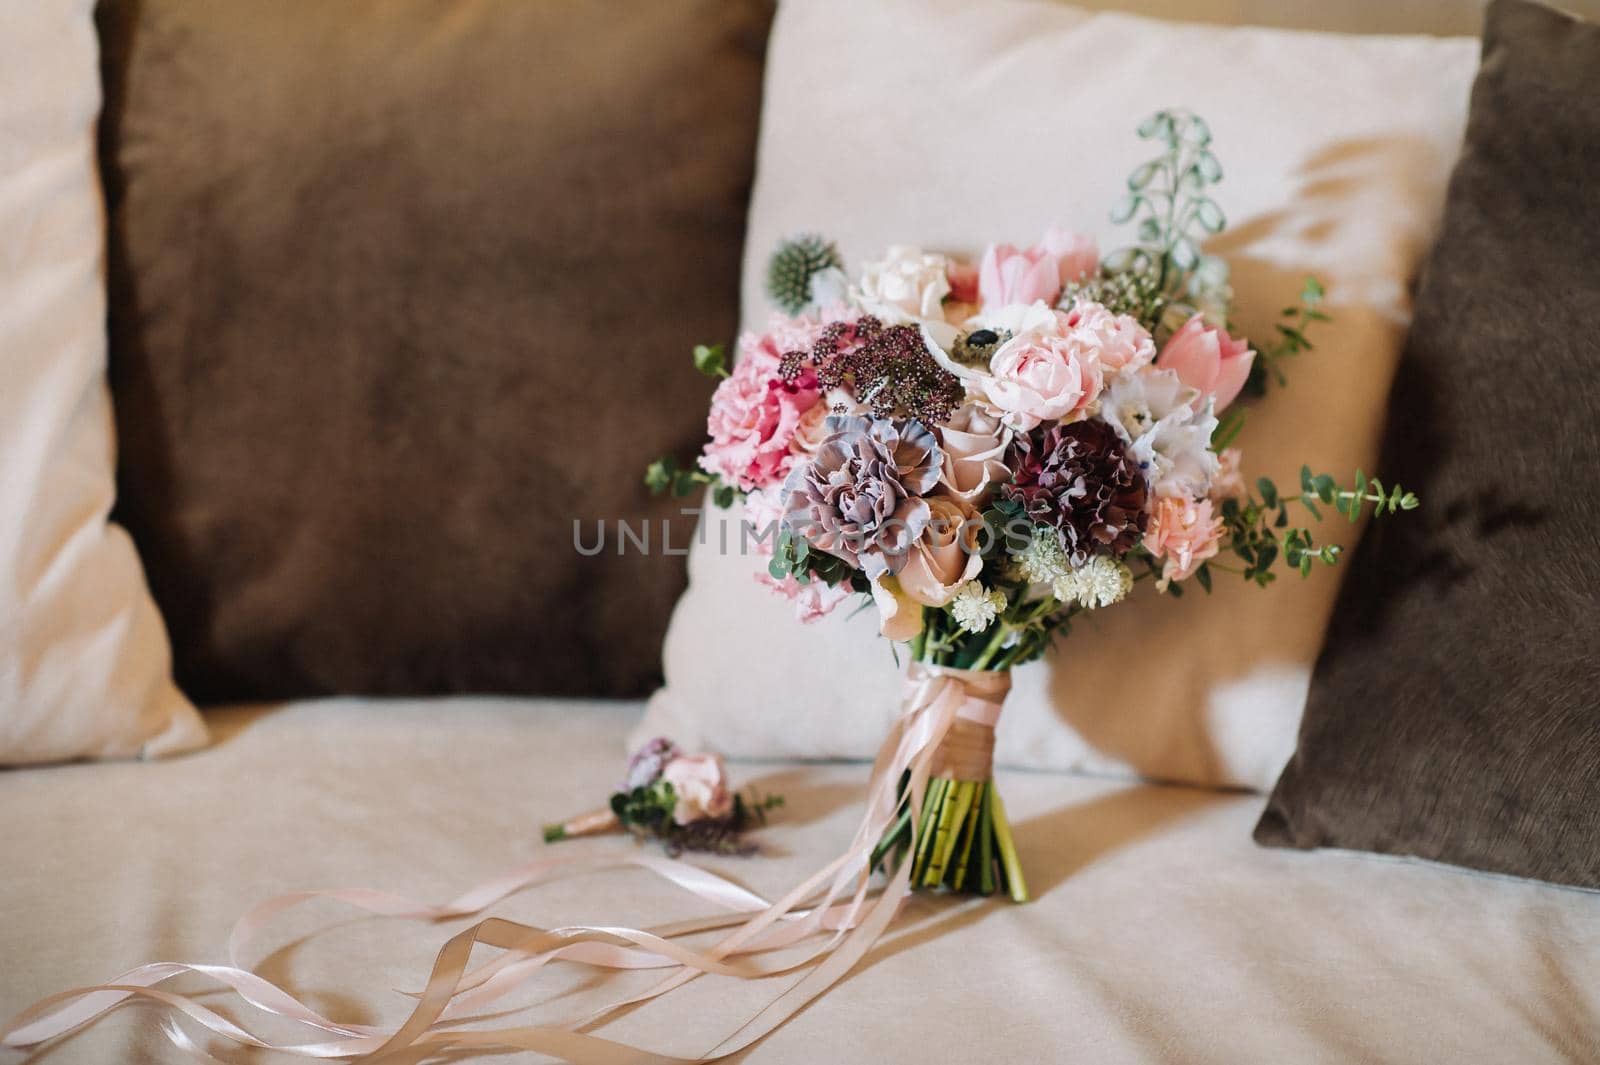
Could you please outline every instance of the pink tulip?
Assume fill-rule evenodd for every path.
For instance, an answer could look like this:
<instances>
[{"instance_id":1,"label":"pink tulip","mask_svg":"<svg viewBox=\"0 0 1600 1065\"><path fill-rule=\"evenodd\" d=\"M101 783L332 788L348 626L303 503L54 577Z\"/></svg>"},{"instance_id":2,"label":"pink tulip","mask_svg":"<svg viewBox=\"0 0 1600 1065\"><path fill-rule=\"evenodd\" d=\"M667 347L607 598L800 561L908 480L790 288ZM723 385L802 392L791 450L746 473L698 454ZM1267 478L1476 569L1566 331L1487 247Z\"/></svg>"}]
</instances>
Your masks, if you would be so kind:
<instances>
[{"instance_id":1,"label":"pink tulip","mask_svg":"<svg viewBox=\"0 0 1600 1065\"><path fill-rule=\"evenodd\" d=\"M1094 237L1056 227L1047 230L1033 250L1043 252L1057 262L1060 287L1079 281L1096 270L1099 265L1098 249Z\"/></svg>"},{"instance_id":2,"label":"pink tulip","mask_svg":"<svg viewBox=\"0 0 1600 1065\"><path fill-rule=\"evenodd\" d=\"M1059 268L1055 259L1040 247L1021 250L1010 244L992 244L985 251L979 269L979 294L983 310L987 313L1012 304L1030 304L1037 301L1053 304L1061 289Z\"/></svg>"},{"instance_id":3,"label":"pink tulip","mask_svg":"<svg viewBox=\"0 0 1600 1065\"><path fill-rule=\"evenodd\" d=\"M1245 340L1232 338L1226 331L1208 326L1197 312L1167 342L1157 360L1157 366L1175 371L1185 385L1199 390L1202 400L1209 395L1214 399L1214 411L1220 412L1234 400L1246 382L1255 354Z\"/></svg>"}]
</instances>

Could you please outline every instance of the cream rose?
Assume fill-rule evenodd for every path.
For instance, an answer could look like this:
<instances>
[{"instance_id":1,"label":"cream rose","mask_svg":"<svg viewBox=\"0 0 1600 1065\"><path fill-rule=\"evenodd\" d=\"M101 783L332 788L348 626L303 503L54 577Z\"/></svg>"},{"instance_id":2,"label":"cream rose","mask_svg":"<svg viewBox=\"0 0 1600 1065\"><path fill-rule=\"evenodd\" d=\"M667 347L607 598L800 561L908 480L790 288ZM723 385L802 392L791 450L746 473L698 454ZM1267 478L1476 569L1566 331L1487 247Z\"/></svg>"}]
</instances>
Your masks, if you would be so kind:
<instances>
[{"instance_id":1,"label":"cream rose","mask_svg":"<svg viewBox=\"0 0 1600 1065\"><path fill-rule=\"evenodd\" d=\"M949 422L938 429L943 457L940 482L950 494L973 506L981 506L996 483L1005 479L1009 472L1003 456L1012 438L1012 431L979 404L969 402L956 410Z\"/></svg>"},{"instance_id":2,"label":"cream rose","mask_svg":"<svg viewBox=\"0 0 1600 1065\"><path fill-rule=\"evenodd\" d=\"M926 252L915 246L896 245L888 249L885 258L865 264L858 286L857 300L868 312L890 321L920 320L934 318L943 320L942 301L950 291L948 277L949 261L945 256Z\"/></svg>"}]
</instances>

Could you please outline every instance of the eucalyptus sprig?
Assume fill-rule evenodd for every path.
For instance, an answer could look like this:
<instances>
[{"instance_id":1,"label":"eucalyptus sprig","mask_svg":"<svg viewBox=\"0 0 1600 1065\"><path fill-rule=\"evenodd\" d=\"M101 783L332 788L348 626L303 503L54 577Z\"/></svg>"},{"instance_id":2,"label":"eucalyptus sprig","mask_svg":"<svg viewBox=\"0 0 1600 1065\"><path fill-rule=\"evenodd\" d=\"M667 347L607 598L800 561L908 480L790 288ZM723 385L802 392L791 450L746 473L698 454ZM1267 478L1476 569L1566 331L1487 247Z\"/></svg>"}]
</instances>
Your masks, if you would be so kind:
<instances>
[{"instance_id":1,"label":"eucalyptus sprig","mask_svg":"<svg viewBox=\"0 0 1600 1065\"><path fill-rule=\"evenodd\" d=\"M702 489L711 488L713 502L720 508L729 508L742 495L736 487L724 483L718 476L694 467L684 467L674 456L666 456L651 463L646 470L643 482L653 495L669 493L676 498L684 498ZM701 344L694 347L692 357L695 369L705 376L718 380L728 377L725 346L720 344L708 345Z\"/></svg>"},{"instance_id":2,"label":"eucalyptus sprig","mask_svg":"<svg viewBox=\"0 0 1600 1065\"><path fill-rule=\"evenodd\" d=\"M1175 305L1182 312L1226 287L1228 272L1224 260L1201 252L1202 239L1226 228L1225 214L1207 192L1223 178L1220 162L1212 151L1210 127L1198 116L1183 110L1160 110L1138 127L1138 136L1161 144L1163 152L1135 168L1127 179L1128 192L1112 209L1111 218L1116 224L1136 223L1137 243L1106 257L1110 274L1130 272L1153 280L1150 297L1136 316L1154 332Z\"/></svg>"},{"instance_id":3,"label":"eucalyptus sprig","mask_svg":"<svg viewBox=\"0 0 1600 1065\"><path fill-rule=\"evenodd\" d=\"M1301 504L1315 519L1321 520L1323 505L1331 506L1354 524L1370 508L1375 517L1416 509L1420 505L1417 497L1397 484L1389 487L1357 470L1353 487L1342 487L1330 474L1314 474L1309 467L1302 467L1299 495L1285 495L1271 478L1260 477L1253 493L1223 502L1221 513L1228 547L1244 564L1243 577L1263 586L1275 579L1274 565L1280 560L1307 577L1317 561L1335 566L1343 550L1336 544L1318 545L1309 529L1290 523L1289 505ZM1210 562L1195 573L1200 585L1210 591Z\"/></svg>"},{"instance_id":4,"label":"eucalyptus sprig","mask_svg":"<svg viewBox=\"0 0 1600 1065\"><path fill-rule=\"evenodd\" d=\"M719 508L728 509L741 497L737 488L722 481L720 477L695 467L683 467L675 457L669 455L652 462L646 469L644 483L653 495L670 494L676 498L684 498L700 490L710 488L713 501Z\"/></svg>"},{"instance_id":5,"label":"eucalyptus sprig","mask_svg":"<svg viewBox=\"0 0 1600 1065\"><path fill-rule=\"evenodd\" d=\"M1265 394L1270 379L1280 387L1288 383L1280 362L1312 350L1314 345L1306 334L1312 323L1328 323L1332 318L1319 307L1325 296L1325 289L1315 276L1307 276L1296 304L1283 309L1275 329L1277 335L1271 344L1256 345L1257 355L1244 391L1253 397Z\"/></svg>"}]
</instances>

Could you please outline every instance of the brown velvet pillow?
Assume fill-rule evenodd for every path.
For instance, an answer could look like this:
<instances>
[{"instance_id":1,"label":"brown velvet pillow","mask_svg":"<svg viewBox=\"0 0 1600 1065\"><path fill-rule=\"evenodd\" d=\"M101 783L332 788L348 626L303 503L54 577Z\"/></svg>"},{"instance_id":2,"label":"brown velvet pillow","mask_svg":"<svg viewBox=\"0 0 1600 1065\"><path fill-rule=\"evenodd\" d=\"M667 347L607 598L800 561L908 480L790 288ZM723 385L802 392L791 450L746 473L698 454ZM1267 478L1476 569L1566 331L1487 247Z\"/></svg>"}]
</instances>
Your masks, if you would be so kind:
<instances>
[{"instance_id":1,"label":"brown velvet pillow","mask_svg":"<svg viewBox=\"0 0 1600 1065\"><path fill-rule=\"evenodd\" d=\"M120 439L120 518L134 535L173 638L178 679L195 698L211 702L333 693L420 694L462 691L637 696L656 684L664 625L684 581L683 558L662 553L663 522L678 552L693 533L679 501L648 499L640 476L652 457L692 450L701 437L710 385L689 368L694 343L730 340L736 329L739 267L770 5L766 0L232 0L111 0L101 10L109 102L102 138L112 214L111 373ZM649 553L618 554L616 521L650 527ZM606 522L605 552L589 558L574 550L574 521L590 546Z\"/></svg>"},{"instance_id":2,"label":"brown velvet pillow","mask_svg":"<svg viewBox=\"0 0 1600 1065\"><path fill-rule=\"evenodd\" d=\"M1424 510L1373 525L1354 557L1312 685L1297 752L1278 783L1255 836L1276 846L1351 848L1409 855L1562 883L1600 887L1600 455L1600 94L1600 29L1521 0L1494 0L1463 153L1452 180L1443 228L1419 293L1414 326L1394 391L1382 469L1420 492Z\"/></svg>"}]
</instances>

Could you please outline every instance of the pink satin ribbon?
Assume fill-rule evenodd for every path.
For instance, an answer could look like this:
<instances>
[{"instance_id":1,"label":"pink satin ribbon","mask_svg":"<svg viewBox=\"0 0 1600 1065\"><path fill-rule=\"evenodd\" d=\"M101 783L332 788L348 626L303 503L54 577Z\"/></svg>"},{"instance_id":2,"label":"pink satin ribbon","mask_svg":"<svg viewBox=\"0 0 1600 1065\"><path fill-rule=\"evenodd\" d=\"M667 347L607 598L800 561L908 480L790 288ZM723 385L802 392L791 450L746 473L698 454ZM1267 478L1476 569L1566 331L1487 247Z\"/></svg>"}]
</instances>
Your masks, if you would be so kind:
<instances>
[{"instance_id":1,"label":"pink satin ribbon","mask_svg":"<svg viewBox=\"0 0 1600 1065\"><path fill-rule=\"evenodd\" d=\"M870 892L870 853L908 799L913 819L919 819L935 751L957 718L994 728L1010 680L1007 674L913 665L908 673L905 707L875 759L863 820L847 850L774 903L686 861L641 854L539 860L475 887L447 904L432 906L379 890L346 889L300 892L268 900L241 918L229 936L227 965L161 962L138 966L106 983L62 991L30 1006L0 1030L0 1044L21 1047L42 1043L90 1022L131 999L155 1000L238 1047L262 1048L313 1059L342 1058L382 1065L415 1065L442 1056L457 1059L517 1049L535 1051L575 1065L669 1065L716 1060L738 1052L764 1037L839 980L863 957L888 926L909 891L910 861L902 861L880 893ZM475 916L506 897L547 879L620 866L642 867L727 913L650 929L595 924L546 929L489 916L454 936L441 949L407 1020L394 1029L332 1021L247 967L241 960L249 944L276 915L313 899L335 899L377 916L430 921ZM685 1058L584 1033L620 1009L655 999L707 973L749 980L807 968L806 975L699 1057ZM668 975L645 992L614 1002L570 1025L463 1030L455 1027L533 978L547 964L558 959L608 969L665 969ZM184 973L200 975L231 989L252 1006L320 1033L316 1042L270 1042L189 997L156 986ZM200 1061L219 1062L169 1016L162 1029L176 1047ZM704 952L674 942L683 936L729 928L733 930ZM469 954L478 943L503 951L476 969L469 967ZM900 795L900 779L909 772L908 796Z\"/></svg>"}]
</instances>

